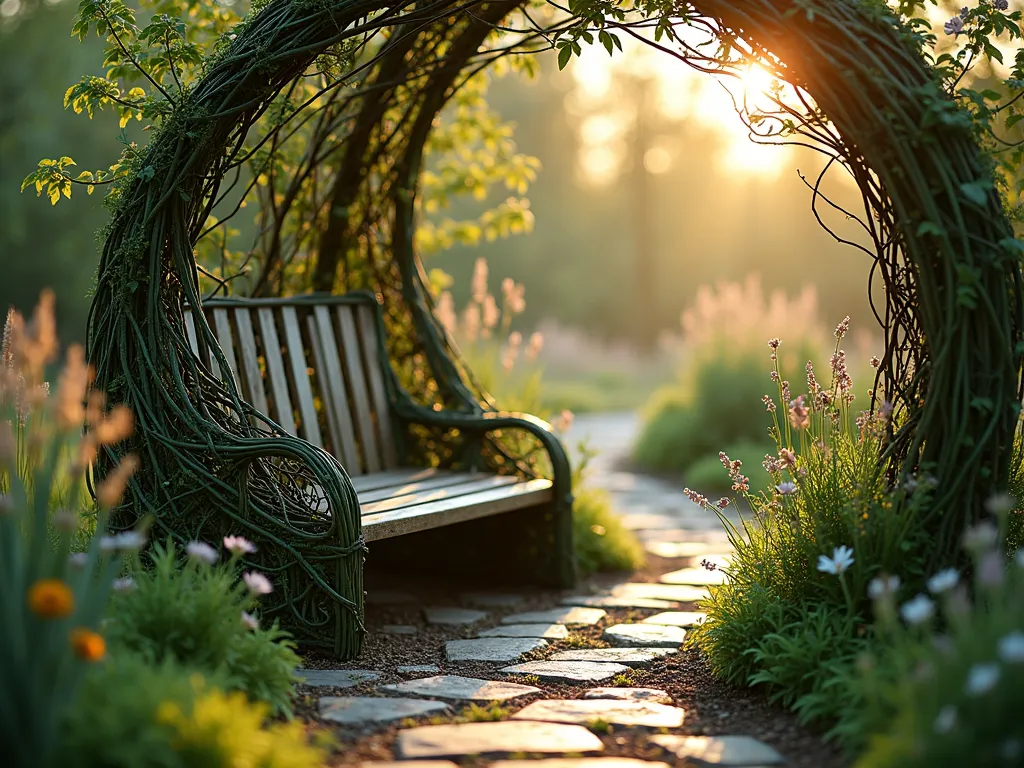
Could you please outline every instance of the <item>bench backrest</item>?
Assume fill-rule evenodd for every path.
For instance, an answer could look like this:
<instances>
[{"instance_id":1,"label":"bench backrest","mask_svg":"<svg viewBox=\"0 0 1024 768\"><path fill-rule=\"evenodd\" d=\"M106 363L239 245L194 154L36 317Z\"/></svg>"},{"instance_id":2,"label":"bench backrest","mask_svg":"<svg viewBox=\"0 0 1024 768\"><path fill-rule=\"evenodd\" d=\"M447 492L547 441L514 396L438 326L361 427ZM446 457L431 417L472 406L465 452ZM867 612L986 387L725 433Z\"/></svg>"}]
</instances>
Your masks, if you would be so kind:
<instances>
[{"instance_id":1,"label":"bench backrest","mask_svg":"<svg viewBox=\"0 0 1024 768\"><path fill-rule=\"evenodd\" d=\"M350 476L396 468L398 458L381 357L376 305L370 297L303 297L288 299L246 300L211 300L203 305L204 314L226 357L234 379L244 398L262 413L267 414L286 431L328 451L340 461ZM201 356L194 319L186 309L186 329L193 352ZM207 362L213 372L220 370L212 354Z\"/></svg>"}]
</instances>

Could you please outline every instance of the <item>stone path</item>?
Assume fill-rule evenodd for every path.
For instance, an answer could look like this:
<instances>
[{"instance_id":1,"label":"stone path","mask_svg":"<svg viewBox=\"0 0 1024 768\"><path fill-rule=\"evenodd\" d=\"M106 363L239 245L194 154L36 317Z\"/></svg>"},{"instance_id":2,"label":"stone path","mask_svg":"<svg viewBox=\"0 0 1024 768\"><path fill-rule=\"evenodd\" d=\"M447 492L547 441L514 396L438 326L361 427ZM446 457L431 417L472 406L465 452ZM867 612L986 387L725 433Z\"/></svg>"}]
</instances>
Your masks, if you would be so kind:
<instances>
[{"instance_id":1,"label":"stone path","mask_svg":"<svg viewBox=\"0 0 1024 768\"><path fill-rule=\"evenodd\" d=\"M453 760L501 768L667 768L671 766L766 766L784 763L774 748L742 733L708 737L689 728L686 711L666 690L636 685L637 678L668 663L678 664L687 630L704 620L696 606L711 585L721 583L727 572L699 567L703 557L726 568L731 547L718 518L691 503L680 490L660 481L617 470L615 445L629 444L622 436L636 426L621 418L578 419L567 445L589 432L601 451L590 477L613 494L629 528L637 532L650 554L679 561L653 582L624 582L595 590L553 596L545 608L528 594L461 592L450 602L418 606L416 597L403 591L369 590L368 605L418 610L420 627L406 614L393 616L403 623L384 624L370 631L391 637L390 642L430 642L442 632L443 659L437 662L371 669L299 671L313 689L356 689L351 696L321 696L316 704L320 719L355 731L357 740L399 725L386 739L387 749L372 754L390 757L363 763L368 768L457 768Z\"/></svg>"}]
</instances>

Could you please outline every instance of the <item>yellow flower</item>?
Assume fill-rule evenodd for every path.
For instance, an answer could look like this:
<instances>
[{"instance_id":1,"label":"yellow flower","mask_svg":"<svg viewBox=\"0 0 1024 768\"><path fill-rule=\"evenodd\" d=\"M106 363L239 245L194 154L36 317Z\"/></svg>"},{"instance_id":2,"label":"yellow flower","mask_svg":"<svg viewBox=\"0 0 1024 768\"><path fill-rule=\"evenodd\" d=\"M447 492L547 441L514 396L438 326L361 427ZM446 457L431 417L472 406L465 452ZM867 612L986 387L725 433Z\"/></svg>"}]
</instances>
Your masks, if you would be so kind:
<instances>
[{"instance_id":1,"label":"yellow flower","mask_svg":"<svg viewBox=\"0 0 1024 768\"><path fill-rule=\"evenodd\" d=\"M72 630L70 634L70 643L75 654L80 658L86 661L93 662L98 661L104 657L106 652L106 644L102 636L85 627L79 627Z\"/></svg>"},{"instance_id":2,"label":"yellow flower","mask_svg":"<svg viewBox=\"0 0 1024 768\"><path fill-rule=\"evenodd\" d=\"M44 579L35 582L29 590L27 599L30 610L37 615L44 618L62 618L71 614L74 608L74 599L71 589L62 581L58 579Z\"/></svg>"}]
</instances>

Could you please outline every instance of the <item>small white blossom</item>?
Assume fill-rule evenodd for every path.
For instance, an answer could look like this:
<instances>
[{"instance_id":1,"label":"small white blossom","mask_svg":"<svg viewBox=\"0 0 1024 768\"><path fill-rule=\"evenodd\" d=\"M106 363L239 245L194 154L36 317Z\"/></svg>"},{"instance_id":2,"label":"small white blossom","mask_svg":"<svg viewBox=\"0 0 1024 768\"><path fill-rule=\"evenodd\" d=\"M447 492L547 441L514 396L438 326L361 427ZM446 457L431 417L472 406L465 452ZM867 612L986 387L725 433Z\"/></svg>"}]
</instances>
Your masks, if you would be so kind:
<instances>
[{"instance_id":1,"label":"small white blossom","mask_svg":"<svg viewBox=\"0 0 1024 768\"><path fill-rule=\"evenodd\" d=\"M946 705L940 711L934 722L933 727L936 734L944 734L949 732L955 727L957 719L957 709L952 705Z\"/></svg>"},{"instance_id":2,"label":"small white blossom","mask_svg":"<svg viewBox=\"0 0 1024 768\"><path fill-rule=\"evenodd\" d=\"M959 574L954 568L947 568L933 575L927 582L927 586L930 592L934 594L940 594L949 590L956 586L959 581Z\"/></svg>"},{"instance_id":3,"label":"small white blossom","mask_svg":"<svg viewBox=\"0 0 1024 768\"><path fill-rule=\"evenodd\" d=\"M789 481L785 481L774 487L778 493L782 495L794 495L797 491L797 485Z\"/></svg>"},{"instance_id":4,"label":"small white blossom","mask_svg":"<svg viewBox=\"0 0 1024 768\"><path fill-rule=\"evenodd\" d=\"M81 552L77 552L70 555L68 559L70 565L76 568L82 568L88 563L88 557L87 553Z\"/></svg>"},{"instance_id":5,"label":"small white blossom","mask_svg":"<svg viewBox=\"0 0 1024 768\"><path fill-rule=\"evenodd\" d=\"M998 649L1000 657L1005 663L1020 663L1024 662L1024 632L1018 630L1014 630L1001 639L998 644Z\"/></svg>"},{"instance_id":6,"label":"small white blossom","mask_svg":"<svg viewBox=\"0 0 1024 768\"><path fill-rule=\"evenodd\" d=\"M243 581L251 593L255 595L261 595L270 594L273 590L273 586L267 577L264 574L254 571L243 574Z\"/></svg>"},{"instance_id":7,"label":"small white blossom","mask_svg":"<svg viewBox=\"0 0 1024 768\"><path fill-rule=\"evenodd\" d=\"M998 540L998 531L992 523L987 521L983 521L967 531L964 536L963 544L965 549L973 553L978 553L989 549L995 545Z\"/></svg>"},{"instance_id":8,"label":"small white blossom","mask_svg":"<svg viewBox=\"0 0 1024 768\"><path fill-rule=\"evenodd\" d=\"M998 665L994 663L987 664L976 664L971 667L965 687L965 692L971 696L980 696L992 690L998 682L1000 675L1000 670Z\"/></svg>"},{"instance_id":9,"label":"small white blossom","mask_svg":"<svg viewBox=\"0 0 1024 768\"><path fill-rule=\"evenodd\" d=\"M116 579L112 583L112 589L117 592L129 592L137 587L136 583L133 578L129 577Z\"/></svg>"},{"instance_id":10,"label":"small white blossom","mask_svg":"<svg viewBox=\"0 0 1024 768\"><path fill-rule=\"evenodd\" d=\"M901 615L906 622L913 625L920 624L931 618L934 613L934 604L925 594L918 594L917 596L903 605L900 609Z\"/></svg>"},{"instance_id":11,"label":"small white blossom","mask_svg":"<svg viewBox=\"0 0 1024 768\"><path fill-rule=\"evenodd\" d=\"M207 543L198 541L192 541L186 545L186 553L190 559L210 565L215 564L219 558L217 551Z\"/></svg>"},{"instance_id":12,"label":"small white blossom","mask_svg":"<svg viewBox=\"0 0 1024 768\"><path fill-rule=\"evenodd\" d=\"M819 556L817 569L822 572L838 575L842 574L854 563L853 550L849 546L842 545L834 549L832 557L830 558L824 555Z\"/></svg>"},{"instance_id":13,"label":"small white blossom","mask_svg":"<svg viewBox=\"0 0 1024 768\"><path fill-rule=\"evenodd\" d=\"M872 580L868 586L868 595L873 600L879 600L895 594L898 590L900 585L900 578L897 576L889 576L885 577L878 577Z\"/></svg>"},{"instance_id":14,"label":"small white blossom","mask_svg":"<svg viewBox=\"0 0 1024 768\"><path fill-rule=\"evenodd\" d=\"M74 532L78 526L78 515L68 510L60 510L55 512L52 518L52 524L58 531L67 532Z\"/></svg>"},{"instance_id":15,"label":"small white blossom","mask_svg":"<svg viewBox=\"0 0 1024 768\"><path fill-rule=\"evenodd\" d=\"M226 549L233 554L251 554L257 551L254 544L243 536L224 536L223 543Z\"/></svg>"},{"instance_id":16,"label":"small white blossom","mask_svg":"<svg viewBox=\"0 0 1024 768\"><path fill-rule=\"evenodd\" d=\"M1014 498L1007 493L1000 493L992 496L986 500L985 505L988 512L998 517L1011 511L1014 509Z\"/></svg>"},{"instance_id":17,"label":"small white blossom","mask_svg":"<svg viewBox=\"0 0 1024 768\"><path fill-rule=\"evenodd\" d=\"M250 630L256 630L259 626L257 618L253 614L243 611L241 614L241 621L244 626Z\"/></svg>"},{"instance_id":18,"label":"small white blossom","mask_svg":"<svg viewBox=\"0 0 1024 768\"><path fill-rule=\"evenodd\" d=\"M977 567L977 572L976 576L978 583L990 587L999 586L1003 582L1005 574L1005 559L1003 553L998 550L990 550L982 555Z\"/></svg>"},{"instance_id":19,"label":"small white blossom","mask_svg":"<svg viewBox=\"0 0 1024 768\"><path fill-rule=\"evenodd\" d=\"M101 537L100 542L100 549L105 552L125 552L138 551L145 545L146 541L145 536L136 531L125 531L116 534Z\"/></svg>"}]
</instances>

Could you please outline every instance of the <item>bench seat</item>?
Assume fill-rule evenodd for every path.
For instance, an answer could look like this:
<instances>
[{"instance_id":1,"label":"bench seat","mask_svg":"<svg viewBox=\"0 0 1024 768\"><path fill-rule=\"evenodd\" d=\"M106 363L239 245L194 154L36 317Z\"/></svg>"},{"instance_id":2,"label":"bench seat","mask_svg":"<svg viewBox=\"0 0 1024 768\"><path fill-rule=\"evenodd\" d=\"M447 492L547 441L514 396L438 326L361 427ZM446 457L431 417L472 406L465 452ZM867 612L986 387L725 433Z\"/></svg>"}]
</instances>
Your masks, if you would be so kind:
<instances>
[{"instance_id":1,"label":"bench seat","mask_svg":"<svg viewBox=\"0 0 1024 768\"><path fill-rule=\"evenodd\" d=\"M495 475L479 472L460 472L430 469L399 469L354 477L352 481L359 498L364 540L370 542L549 503L553 500L552 483L546 479L523 480L515 476Z\"/></svg>"}]
</instances>

